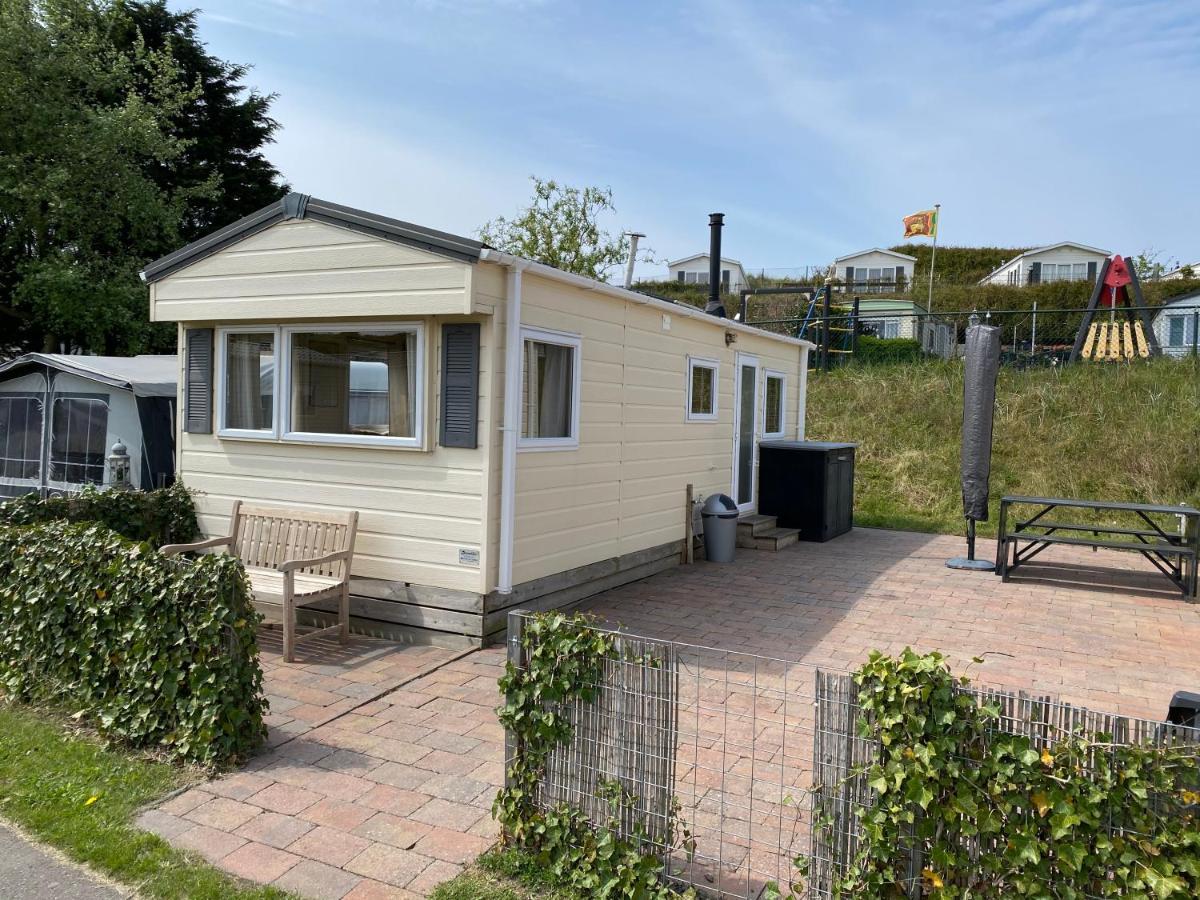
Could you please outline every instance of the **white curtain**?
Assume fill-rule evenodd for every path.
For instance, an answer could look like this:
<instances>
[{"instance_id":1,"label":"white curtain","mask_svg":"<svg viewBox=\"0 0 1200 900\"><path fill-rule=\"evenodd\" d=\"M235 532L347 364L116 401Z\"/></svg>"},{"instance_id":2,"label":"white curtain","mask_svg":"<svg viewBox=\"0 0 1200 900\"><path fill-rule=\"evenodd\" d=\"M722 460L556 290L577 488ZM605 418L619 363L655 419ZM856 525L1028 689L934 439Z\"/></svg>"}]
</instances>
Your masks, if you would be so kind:
<instances>
[{"instance_id":1,"label":"white curtain","mask_svg":"<svg viewBox=\"0 0 1200 900\"><path fill-rule=\"evenodd\" d=\"M389 417L389 436L410 437L414 434L413 424L415 417L415 369L414 336L410 334L402 334L395 342L390 344L387 353Z\"/></svg>"},{"instance_id":2,"label":"white curtain","mask_svg":"<svg viewBox=\"0 0 1200 900\"><path fill-rule=\"evenodd\" d=\"M227 345L226 408L225 423L226 427L238 429L261 429L269 427L270 422L263 422L262 392L260 364L260 342L263 336L253 335L229 335Z\"/></svg>"},{"instance_id":3,"label":"white curtain","mask_svg":"<svg viewBox=\"0 0 1200 900\"><path fill-rule=\"evenodd\" d=\"M573 382L573 350L569 347L532 341L526 341L525 394L525 420L523 431L524 437L549 438L570 436Z\"/></svg>"}]
</instances>

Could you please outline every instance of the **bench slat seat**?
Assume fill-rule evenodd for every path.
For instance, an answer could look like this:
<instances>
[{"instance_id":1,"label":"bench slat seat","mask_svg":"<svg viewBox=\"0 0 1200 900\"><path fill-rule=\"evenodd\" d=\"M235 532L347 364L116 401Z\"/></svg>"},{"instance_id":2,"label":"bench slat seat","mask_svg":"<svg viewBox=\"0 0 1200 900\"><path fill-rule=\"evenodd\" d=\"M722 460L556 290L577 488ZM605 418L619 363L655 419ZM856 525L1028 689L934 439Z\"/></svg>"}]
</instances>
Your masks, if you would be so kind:
<instances>
[{"instance_id":1,"label":"bench slat seat","mask_svg":"<svg viewBox=\"0 0 1200 900\"><path fill-rule=\"evenodd\" d=\"M1026 527L1045 529L1049 531L1055 530L1072 531L1105 534L1117 534L1131 536L1139 536L1157 539L1161 539L1161 532L1148 529L1127 528L1107 525L1074 524L1056 521L1039 520L1031 523L1018 523L1018 529L1023 532Z\"/></svg>"},{"instance_id":2,"label":"bench slat seat","mask_svg":"<svg viewBox=\"0 0 1200 900\"><path fill-rule=\"evenodd\" d=\"M285 662L294 662L295 642L335 632L343 643L348 638L349 616L349 579L357 527L357 512L332 512L250 505L235 500L229 535L189 544L168 545L160 549L165 554L211 550L223 546L240 559L246 571L254 596L254 605L268 621L280 621L283 626ZM330 597L339 599L337 625L299 635L296 631L297 608Z\"/></svg>"},{"instance_id":3,"label":"bench slat seat","mask_svg":"<svg viewBox=\"0 0 1200 900\"><path fill-rule=\"evenodd\" d=\"M1178 587L1186 598L1195 600L1200 589L1200 510L1188 506L1017 496L1004 496L1000 504L996 562L996 571L1006 582L1012 570L1025 563L1052 544L1138 552ZM1071 509L1092 511L1133 513L1145 523L1145 529L1079 521L1061 521L1045 517ZM1016 522L1016 529L1010 532L1007 526L1010 507L1016 505L1031 505L1042 507L1030 517ZM1184 521L1178 535L1151 516L1178 517Z\"/></svg>"},{"instance_id":4,"label":"bench slat seat","mask_svg":"<svg viewBox=\"0 0 1200 900\"><path fill-rule=\"evenodd\" d=\"M1020 540L1102 548L1106 549L1123 550L1146 551L1185 556L1195 556L1195 549L1159 540L1145 543L1139 542L1105 540L1094 538L1077 538L1063 535L1043 534L1027 532L1013 532L1008 535L1010 540Z\"/></svg>"}]
</instances>

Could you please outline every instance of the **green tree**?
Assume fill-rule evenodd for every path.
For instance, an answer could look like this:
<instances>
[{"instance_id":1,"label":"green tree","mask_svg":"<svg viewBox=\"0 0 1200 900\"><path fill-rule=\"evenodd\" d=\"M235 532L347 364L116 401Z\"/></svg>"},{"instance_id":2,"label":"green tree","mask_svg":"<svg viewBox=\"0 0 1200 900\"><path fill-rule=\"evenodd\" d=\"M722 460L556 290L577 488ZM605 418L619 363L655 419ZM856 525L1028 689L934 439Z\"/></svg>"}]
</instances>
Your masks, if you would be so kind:
<instances>
[{"instance_id":1,"label":"green tree","mask_svg":"<svg viewBox=\"0 0 1200 900\"><path fill-rule=\"evenodd\" d=\"M534 192L530 204L512 219L498 217L485 224L478 232L481 240L489 246L569 272L605 281L614 270L624 266L628 258L630 240L623 234L605 231L600 222L602 217L616 212L611 189L598 187L575 188L552 180L531 176ZM652 251L639 252L639 260L653 261Z\"/></svg>"},{"instance_id":2,"label":"green tree","mask_svg":"<svg viewBox=\"0 0 1200 900\"><path fill-rule=\"evenodd\" d=\"M197 36L193 13L171 13L160 0L0 0L0 321L4 350L71 348L89 352L132 353L174 348L174 330L147 322L147 294L136 273L146 262L271 201L286 189L260 151L277 126L267 115L271 98L242 88L245 69L207 55Z\"/></svg>"},{"instance_id":3,"label":"green tree","mask_svg":"<svg viewBox=\"0 0 1200 900\"><path fill-rule=\"evenodd\" d=\"M249 68L211 56L198 36L195 10L172 12L163 0L140 2L123 1L121 5L126 15L114 36L120 46L133 51L140 40L151 50L169 52L179 71L182 83L199 89L171 121L172 134L184 142L180 153L167 165L152 172L157 185L165 191L214 185L215 191L199 190L186 206L179 230L182 241L192 241L282 197L289 190L278 171L263 154L263 148L272 141L279 124L268 115L275 95L264 95L243 84Z\"/></svg>"}]
</instances>

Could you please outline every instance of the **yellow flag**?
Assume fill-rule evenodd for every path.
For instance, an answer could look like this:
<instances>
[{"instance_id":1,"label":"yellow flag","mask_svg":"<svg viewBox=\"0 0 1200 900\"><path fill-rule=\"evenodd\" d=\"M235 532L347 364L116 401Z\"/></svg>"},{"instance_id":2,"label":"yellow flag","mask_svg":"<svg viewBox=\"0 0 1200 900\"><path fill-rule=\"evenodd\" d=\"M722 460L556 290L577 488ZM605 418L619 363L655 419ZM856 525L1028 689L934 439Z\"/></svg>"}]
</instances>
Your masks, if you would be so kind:
<instances>
[{"instance_id":1,"label":"yellow flag","mask_svg":"<svg viewBox=\"0 0 1200 900\"><path fill-rule=\"evenodd\" d=\"M904 217L904 238L917 237L936 237L937 227L937 209L931 209L918 212Z\"/></svg>"}]
</instances>

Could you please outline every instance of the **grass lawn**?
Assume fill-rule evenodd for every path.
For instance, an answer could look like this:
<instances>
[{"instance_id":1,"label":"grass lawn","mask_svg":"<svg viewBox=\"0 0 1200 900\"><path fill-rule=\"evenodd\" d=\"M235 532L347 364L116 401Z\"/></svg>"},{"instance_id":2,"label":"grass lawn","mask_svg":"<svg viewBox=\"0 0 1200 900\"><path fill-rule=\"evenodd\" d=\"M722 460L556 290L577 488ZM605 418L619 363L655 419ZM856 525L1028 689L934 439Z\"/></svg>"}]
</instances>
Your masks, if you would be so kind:
<instances>
[{"instance_id":1,"label":"grass lawn","mask_svg":"<svg viewBox=\"0 0 1200 900\"><path fill-rule=\"evenodd\" d=\"M214 868L177 851L157 837L136 828L131 822L139 809L172 790L197 780L198 773L123 751L105 748L91 736L71 734L50 715L25 707L0 703L0 815L24 828L27 832L95 871L137 890L139 896L158 898L232 898L236 900L263 900L290 896L275 889L247 887Z\"/></svg>"},{"instance_id":2,"label":"grass lawn","mask_svg":"<svg viewBox=\"0 0 1200 900\"><path fill-rule=\"evenodd\" d=\"M994 534L999 499L1004 493L1196 505L1200 500L1200 363L1165 358L1125 365L1089 364L1026 371L1000 370L994 426L990 522L980 524L981 534ZM915 364L849 367L828 373L810 373L806 431L811 439L857 441L855 524L956 534L963 532L959 467L962 411L962 362L936 362Z\"/></svg>"},{"instance_id":3,"label":"grass lawn","mask_svg":"<svg viewBox=\"0 0 1200 900\"><path fill-rule=\"evenodd\" d=\"M546 880L543 872L525 856L514 850L494 850L482 855L456 878L437 887L431 896L431 900L584 900L578 894L555 887Z\"/></svg>"}]
</instances>

